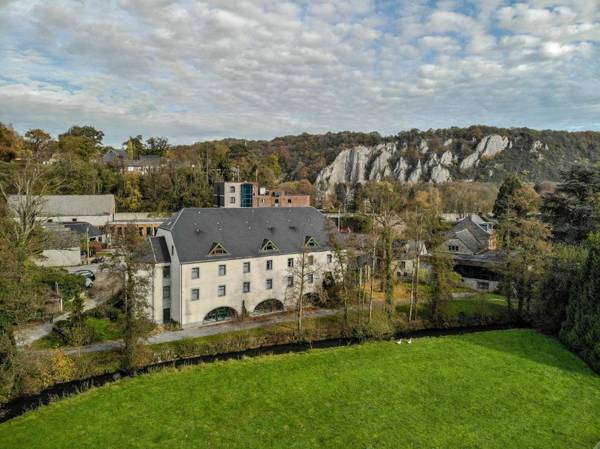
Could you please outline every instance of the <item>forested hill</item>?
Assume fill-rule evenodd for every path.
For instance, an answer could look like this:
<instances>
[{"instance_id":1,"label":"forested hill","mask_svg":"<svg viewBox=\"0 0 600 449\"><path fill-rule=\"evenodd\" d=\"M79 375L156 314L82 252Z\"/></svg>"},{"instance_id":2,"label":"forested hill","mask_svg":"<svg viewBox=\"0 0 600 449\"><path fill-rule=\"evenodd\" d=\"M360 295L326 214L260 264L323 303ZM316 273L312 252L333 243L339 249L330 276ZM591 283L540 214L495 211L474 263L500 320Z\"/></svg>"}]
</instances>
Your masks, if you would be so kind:
<instances>
[{"instance_id":1,"label":"forested hill","mask_svg":"<svg viewBox=\"0 0 600 449\"><path fill-rule=\"evenodd\" d=\"M385 137L377 133L338 132L318 135L306 134L279 137L269 140L226 139L200 142L187 145L170 145L166 138L135 136L122 143L129 159L136 159L145 154L161 155L163 164L143 177L121 170L118 165L108 165L102 157L112 148L105 145L103 132L90 126L74 126L55 138L41 129L33 129L21 136L9 127L0 123L0 159L6 163L0 171L0 183L17 165L18 161L31 157L43 163L50 177L58 179L56 193L115 193L120 210L146 210L151 207L170 211L185 206L211 204L212 182L221 179L239 179L256 180L269 188L283 184L288 191L314 194L316 189L333 191L339 183L349 185L384 179L395 179L401 182L437 182L473 180L499 182L509 173L514 173L529 181L557 181L562 170L581 160L598 161L600 157L600 132L537 131L525 128L507 129L479 126L422 131L412 130Z\"/></svg>"},{"instance_id":2,"label":"forested hill","mask_svg":"<svg viewBox=\"0 0 600 449\"><path fill-rule=\"evenodd\" d=\"M200 143L190 146L199 148L209 146L224 147L229 162L240 168L242 177L254 177L258 161L267 161L258 165L267 170L271 166L286 181L307 179L313 183L318 179L323 189L331 188L337 183L351 184L386 178L391 178L406 182L438 182L467 180L501 182L508 173L517 173L525 179L536 182L559 180L560 171L581 160L598 161L600 157L600 132L541 131L525 128L498 128L483 126L473 126L468 128L453 128L423 131L415 130L405 131L393 136L382 137L377 133L357 133L347 132L316 135L307 134L279 137L269 141L257 141L230 139Z\"/></svg>"}]
</instances>

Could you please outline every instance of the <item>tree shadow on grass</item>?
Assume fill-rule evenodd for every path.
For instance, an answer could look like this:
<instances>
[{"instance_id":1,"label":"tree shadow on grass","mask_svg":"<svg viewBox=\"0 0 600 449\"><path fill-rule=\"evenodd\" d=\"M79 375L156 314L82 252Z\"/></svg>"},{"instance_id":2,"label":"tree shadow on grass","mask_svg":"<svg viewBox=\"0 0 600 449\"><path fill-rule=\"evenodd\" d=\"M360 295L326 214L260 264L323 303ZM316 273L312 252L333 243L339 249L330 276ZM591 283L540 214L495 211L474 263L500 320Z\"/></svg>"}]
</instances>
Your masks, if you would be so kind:
<instances>
[{"instance_id":1,"label":"tree shadow on grass","mask_svg":"<svg viewBox=\"0 0 600 449\"><path fill-rule=\"evenodd\" d=\"M514 329L510 330L486 332L461 336L466 342L492 350L501 352L540 364L586 376L595 374L588 365L581 359L562 345L556 338L545 335L537 331L529 329Z\"/></svg>"}]
</instances>

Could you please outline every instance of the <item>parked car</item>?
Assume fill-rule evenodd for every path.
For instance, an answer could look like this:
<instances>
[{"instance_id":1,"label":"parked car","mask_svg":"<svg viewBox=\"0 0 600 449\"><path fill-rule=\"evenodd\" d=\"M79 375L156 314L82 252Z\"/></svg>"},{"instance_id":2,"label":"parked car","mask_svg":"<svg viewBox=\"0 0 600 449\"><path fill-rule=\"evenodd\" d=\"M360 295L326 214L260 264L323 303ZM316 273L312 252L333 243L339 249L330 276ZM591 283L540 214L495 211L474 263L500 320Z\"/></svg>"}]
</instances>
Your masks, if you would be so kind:
<instances>
[{"instance_id":1,"label":"parked car","mask_svg":"<svg viewBox=\"0 0 600 449\"><path fill-rule=\"evenodd\" d=\"M85 277L85 288L88 289L92 287L93 285L93 280L91 278L87 277Z\"/></svg>"},{"instance_id":2,"label":"parked car","mask_svg":"<svg viewBox=\"0 0 600 449\"><path fill-rule=\"evenodd\" d=\"M91 270L83 269L82 270L78 270L73 273L77 275L83 276L92 280L93 282L95 279L95 275Z\"/></svg>"},{"instance_id":3,"label":"parked car","mask_svg":"<svg viewBox=\"0 0 600 449\"><path fill-rule=\"evenodd\" d=\"M96 258L92 259L92 263L104 263L105 261L105 257L101 256L99 257L94 257Z\"/></svg>"}]
</instances>

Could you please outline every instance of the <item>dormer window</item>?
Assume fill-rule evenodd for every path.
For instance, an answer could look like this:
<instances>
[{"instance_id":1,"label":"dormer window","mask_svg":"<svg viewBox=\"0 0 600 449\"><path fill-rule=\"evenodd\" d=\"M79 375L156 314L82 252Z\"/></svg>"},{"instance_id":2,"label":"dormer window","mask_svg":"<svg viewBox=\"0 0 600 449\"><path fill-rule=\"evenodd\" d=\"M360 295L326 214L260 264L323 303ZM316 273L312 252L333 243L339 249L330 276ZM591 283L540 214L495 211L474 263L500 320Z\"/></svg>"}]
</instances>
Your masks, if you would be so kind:
<instances>
[{"instance_id":1,"label":"dormer window","mask_svg":"<svg viewBox=\"0 0 600 449\"><path fill-rule=\"evenodd\" d=\"M318 242L314 237L310 236L306 236L305 239L305 247L310 248L315 248L320 246Z\"/></svg>"},{"instance_id":2,"label":"dormer window","mask_svg":"<svg viewBox=\"0 0 600 449\"><path fill-rule=\"evenodd\" d=\"M221 244L217 242L213 242L211 248L208 253L209 256L217 256L228 255L230 254Z\"/></svg>"},{"instance_id":3,"label":"dormer window","mask_svg":"<svg viewBox=\"0 0 600 449\"><path fill-rule=\"evenodd\" d=\"M264 239L261 247L261 251L265 252L270 251L279 251L278 247L272 240L268 239Z\"/></svg>"}]
</instances>

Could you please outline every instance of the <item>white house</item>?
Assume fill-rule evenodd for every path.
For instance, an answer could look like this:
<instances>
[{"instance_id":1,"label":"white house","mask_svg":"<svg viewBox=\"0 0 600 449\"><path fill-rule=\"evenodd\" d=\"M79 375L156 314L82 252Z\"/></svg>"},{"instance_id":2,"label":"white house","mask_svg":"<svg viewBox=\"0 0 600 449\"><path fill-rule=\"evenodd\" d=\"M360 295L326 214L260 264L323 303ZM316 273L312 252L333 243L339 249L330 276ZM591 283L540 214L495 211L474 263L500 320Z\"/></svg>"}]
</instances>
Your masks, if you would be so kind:
<instances>
[{"instance_id":1,"label":"white house","mask_svg":"<svg viewBox=\"0 0 600 449\"><path fill-rule=\"evenodd\" d=\"M149 238L154 260L149 301L152 306L154 320L158 322L173 320L183 324L218 321L235 317L243 313L260 314L296 306L290 294L297 286L298 279L294 277L294 267L298 267L303 255L311 273L304 281L306 294L314 294L333 270L333 254L329 244L329 232L328 219L317 210L309 207L291 208L186 208L173 215L160 226L155 237Z\"/></svg>"}]
</instances>

